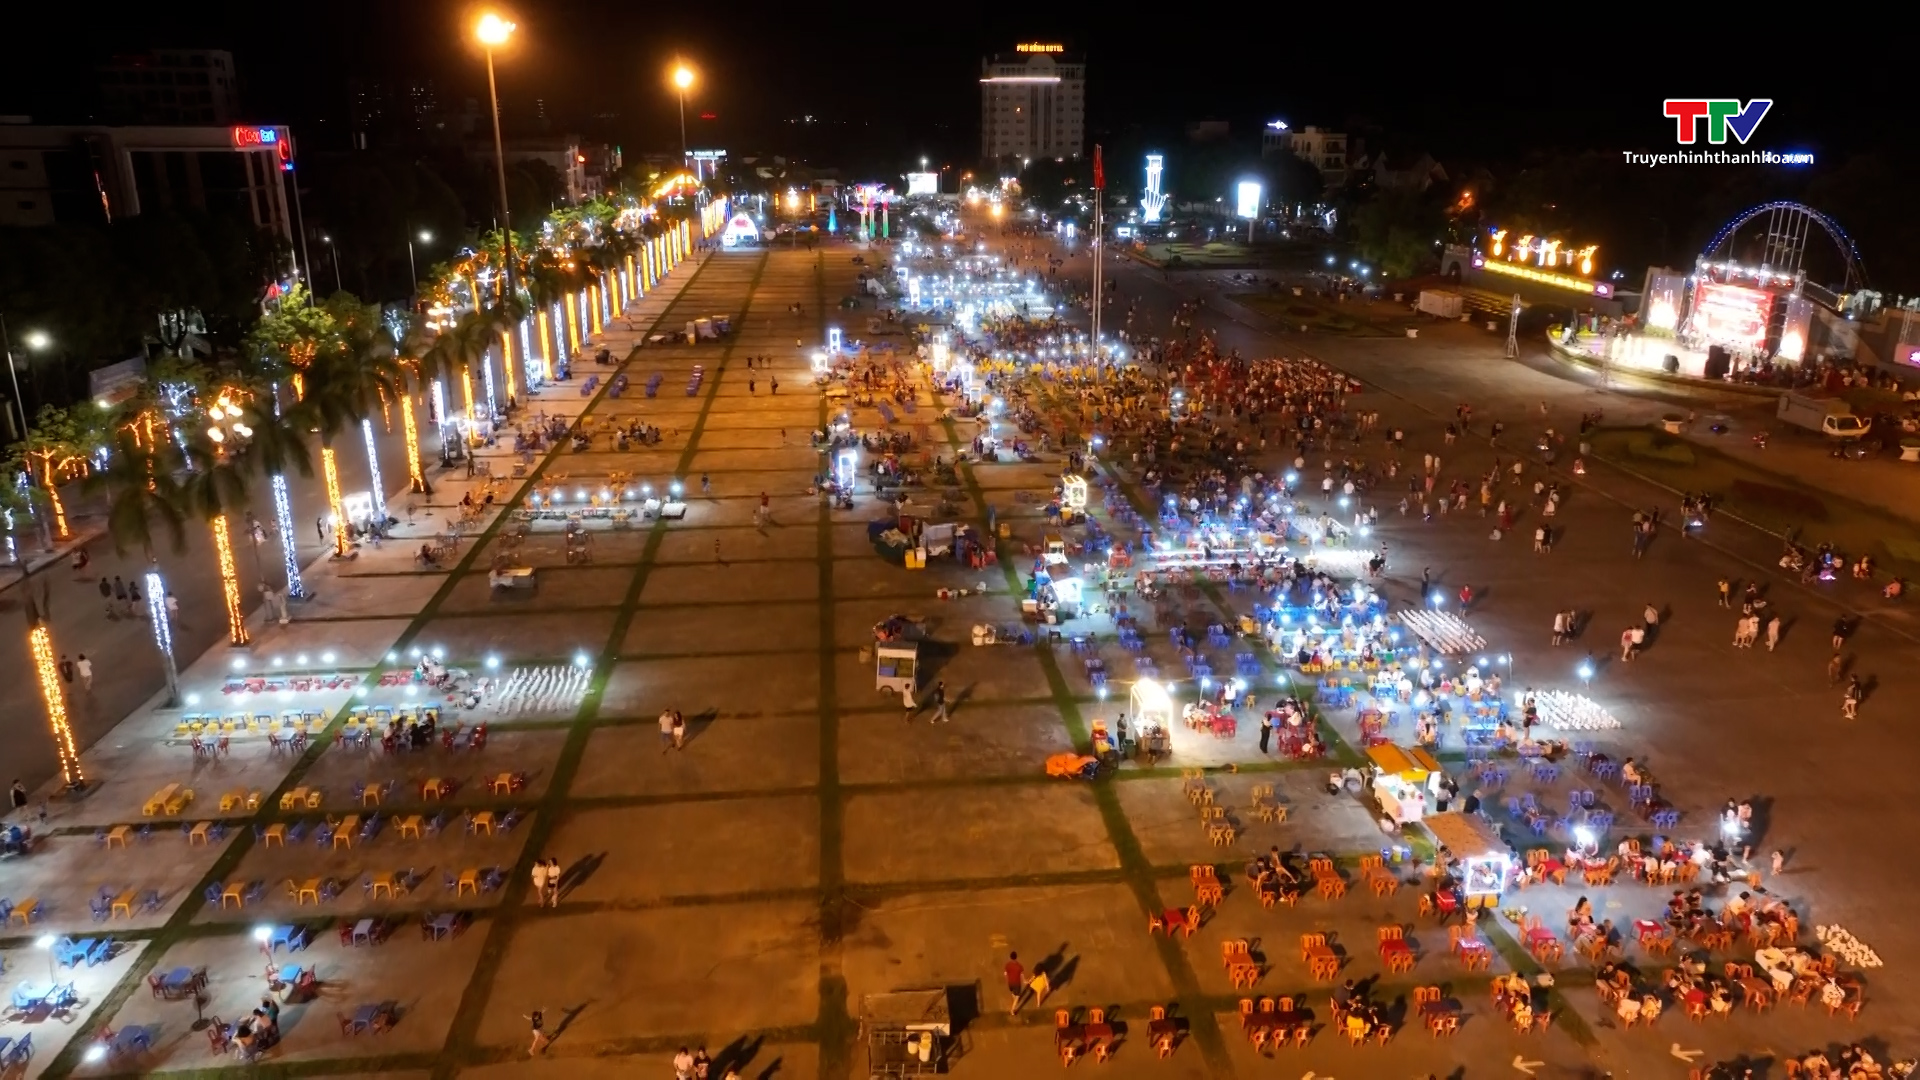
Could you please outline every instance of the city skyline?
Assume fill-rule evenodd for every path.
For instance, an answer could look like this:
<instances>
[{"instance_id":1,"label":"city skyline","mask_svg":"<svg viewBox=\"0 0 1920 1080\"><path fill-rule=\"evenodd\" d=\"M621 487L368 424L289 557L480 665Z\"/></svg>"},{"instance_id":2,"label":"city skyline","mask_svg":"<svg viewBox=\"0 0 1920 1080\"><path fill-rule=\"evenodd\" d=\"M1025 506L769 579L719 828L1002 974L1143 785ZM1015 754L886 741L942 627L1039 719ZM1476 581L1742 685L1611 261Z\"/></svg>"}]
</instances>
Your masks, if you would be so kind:
<instances>
[{"instance_id":1,"label":"city skyline","mask_svg":"<svg viewBox=\"0 0 1920 1080\"><path fill-rule=\"evenodd\" d=\"M559 127L585 127L598 118L608 136L648 147L677 141L676 115L664 72L675 55L686 55L704 70L691 121L714 141L762 149L835 127L856 128L862 140L967 161L981 146L977 77L980 58L1030 42L1058 43L1093 67L1087 88L1087 142L1217 118L1250 135L1272 118L1336 131L1368 126L1393 131L1440 154L1500 160L1544 149L1664 149L1674 140L1660 103L1675 92L1709 89L1724 96L1775 100L1764 131L1775 144L1828 156L1898 143L1871 111L1851 107L1854 92L1800 70L1645 82L1595 75L1589 62L1526 59L1524 47L1398 39L1394 30L1348 45L1305 22L1249 31L1252 54L1222 52L1215 29L1170 22L1152 27L1152 54L1144 56L1139 27L1093 24L1042 12L970 24L930 12L907 12L888 25L905 42L922 42L910 68L875 79L841 56L862 44L834 25L768 16L775 33L756 33L754 22L672 12L653 15L601 10L586 0L561 0L513 10L523 29L500 68L502 103L545 101ZM246 121L299 124L311 139L347 141L354 79L434 82L444 109L484 97L484 78L459 29L478 7L442 0L395 8L350 0L325 21L268 9L235 18L191 8L142 10L89 34L65 34L0 75L0 113L58 120L87 96L94 69L116 53L155 47L230 50L236 57Z\"/></svg>"}]
</instances>

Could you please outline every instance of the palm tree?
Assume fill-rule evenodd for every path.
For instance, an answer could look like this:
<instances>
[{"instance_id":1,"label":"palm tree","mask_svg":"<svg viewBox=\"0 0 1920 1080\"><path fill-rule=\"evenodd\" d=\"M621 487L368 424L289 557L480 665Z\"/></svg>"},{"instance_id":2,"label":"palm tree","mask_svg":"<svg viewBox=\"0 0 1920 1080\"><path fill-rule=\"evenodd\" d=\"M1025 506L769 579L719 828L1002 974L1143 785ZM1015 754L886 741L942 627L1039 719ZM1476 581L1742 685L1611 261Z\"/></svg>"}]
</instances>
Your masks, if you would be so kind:
<instances>
[{"instance_id":1,"label":"palm tree","mask_svg":"<svg viewBox=\"0 0 1920 1080\"><path fill-rule=\"evenodd\" d=\"M320 350L306 370L306 395L288 414L304 426L320 432L322 466L334 523L335 557L344 557L349 549L348 522L342 502L333 442L341 432L357 425L378 407L382 398L398 396L403 375L389 336L380 323L377 309L350 299L329 303L342 330L333 348Z\"/></svg>"},{"instance_id":2,"label":"palm tree","mask_svg":"<svg viewBox=\"0 0 1920 1080\"><path fill-rule=\"evenodd\" d=\"M105 469L91 473L84 483L85 489L100 493L106 500L108 533L119 555L137 547L145 555L149 568L145 576L156 646L161 656L166 677L169 707L179 704L178 675L165 603L165 587L159 573L155 551L156 541L165 540L175 553L185 552L187 504L179 478L184 466L177 444L168 440L143 441L135 424L114 426Z\"/></svg>"},{"instance_id":3,"label":"palm tree","mask_svg":"<svg viewBox=\"0 0 1920 1080\"><path fill-rule=\"evenodd\" d=\"M238 452L246 469L256 470L267 477L274 502L276 528L282 548L287 596L297 599L306 595L301 579L286 476L290 468L306 478L313 475L312 456L300 425L283 423L275 385L270 381L247 387L253 402L268 402L264 408L254 407L246 420L251 426L251 434Z\"/></svg>"},{"instance_id":4,"label":"palm tree","mask_svg":"<svg viewBox=\"0 0 1920 1080\"><path fill-rule=\"evenodd\" d=\"M420 355L419 362L423 378L430 382L444 377L451 378L457 373L461 380L467 417L470 424L475 420L472 368L477 364L483 363L494 332L494 317L490 309L469 312L459 317L453 325L442 331Z\"/></svg>"},{"instance_id":5,"label":"palm tree","mask_svg":"<svg viewBox=\"0 0 1920 1080\"><path fill-rule=\"evenodd\" d=\"M177 494L183 509L206 521L214 542L231 646L240 647L249 642L231 539L229 514L247 505L248 479L234 452L225 447L226 437L215 440L208 431L195 430L185 436L186 447L182 455L186 470L177 483Z\"/></svg>"}]
</instances>

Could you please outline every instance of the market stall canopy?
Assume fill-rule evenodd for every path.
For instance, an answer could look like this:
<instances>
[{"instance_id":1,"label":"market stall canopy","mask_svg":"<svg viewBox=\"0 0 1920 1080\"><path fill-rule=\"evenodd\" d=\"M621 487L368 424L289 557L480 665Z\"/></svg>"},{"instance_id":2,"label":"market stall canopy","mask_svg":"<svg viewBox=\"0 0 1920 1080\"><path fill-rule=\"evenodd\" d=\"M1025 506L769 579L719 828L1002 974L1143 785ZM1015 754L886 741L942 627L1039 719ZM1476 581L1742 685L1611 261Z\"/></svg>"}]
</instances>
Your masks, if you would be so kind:
<instances>
[{"instance_id":1,"label":"market stall canopy","mask_svg":"<svg viewBox=\"0 0 1920 1080\"><path fill-rule=\"evenodd\" d=\"M1374 765L1384 773L1397 775L1410 782L1422 782L1428 775L1444 773L1443 768L1424 747L1416 747L1409 750L1390 743L1367 748L1367 755Z\"/></svg>"},{"instance_id":2,"label":"market stall canopy","mask_svg":"<svg viewBox=\"0 0 1920 1080\"><path fill-rule=\"evenodd\" d=\"M948 990L942 988L864 995L862 1020L873 1026L897 1028L912 1031L930 1031L943 1036L951 1036L951 1013Z\"/></svg>"},{"instance_id":3,"label":"market stall canopy","mask_svg":"<svg viewBox=\"0 0 1920 1080\"><path fill-rule=\"evenodd\" d=\"M1496 828L1484 818L1457 811L1449 811L1426 816L1422 822L1438 843L1449 849L1456 858L1466 859L1491 856L1509 857L1512 851L1500 837Z\"/></svg>"}]
</instances>

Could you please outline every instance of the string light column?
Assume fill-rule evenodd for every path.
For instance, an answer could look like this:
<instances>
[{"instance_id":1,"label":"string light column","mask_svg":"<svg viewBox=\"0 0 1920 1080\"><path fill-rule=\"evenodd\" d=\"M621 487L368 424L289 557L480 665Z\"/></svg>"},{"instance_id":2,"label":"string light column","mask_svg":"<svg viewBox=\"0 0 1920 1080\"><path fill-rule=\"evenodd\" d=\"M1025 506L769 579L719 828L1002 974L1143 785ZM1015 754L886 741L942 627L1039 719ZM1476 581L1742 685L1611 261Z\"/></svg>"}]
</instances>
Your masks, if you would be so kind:
<instances>
[{"instance_id":1,"label":"string light column","mask_svg":"<svg viewBox=\"0 0 1920 1080\"><path fill-rule=\"evenodd\" d=\"M59 675L49 627L40 621L36 611L29 632L29 642L51 731L65 782L69 789L83 788L86 782L75 745L69 720L64 686Z\"/></svg>"},{"instance_id":2,"label":"string light column","mask_svg":"<svg viewBox=\"0 0 1920 1080\"><path fill-rule=\"evenodd\" d=\"M225 514L214 516L209 523L214 538L224 605L229 625L229 643L236 647L247 645L250 641L242 606L237 569L231 545L229 523ZM164 611L164 596L161 605Z\"/></svg>"},{"instance_id":3,"label":"string light column","mask_svg":"<svg viewBox=\"0 0 1920 1080\"><path fill-rule=\"evenodd\" d=\"M426 490L420 455L418 431L410 391L399 394L407 454L410 490L415 493L422 493Z\"/></svg>"},{"instance_id":4,"label":"string light column","mask_svg":"<svg viewBox=\"0 0 1920 1080\"><path fill-rule=\"evenodd\" d=\"M144 578L150 623L158 652L162 659L167 689L167 707L177 707L180 702L177 665L166 601L167 589L158 569L155 565L149 568Z\"/></svg>"},{"instance_id":5,"label":"string light column","mask_svg":"<svg viewBox=\"0 0 1920 1080\"><path fill-rule=\"evenodd\" d=\"M333 557L346 558L351 550L337 467L335 451L331 446L323 445L321 453L324 477L329 506L333 516Z\"/></svg>"},{"instance_id":6,"label":"string light column","mask_svg":"<svg viewBox=\"0 0 1920 1080\"><path fill-rule=\"evenodd\" d=\"M373 428L370 419L362 418L361 428L369 465L373 510L376 522L384 522L386 515L386 501Z\"/></svg>"}]
</instances>

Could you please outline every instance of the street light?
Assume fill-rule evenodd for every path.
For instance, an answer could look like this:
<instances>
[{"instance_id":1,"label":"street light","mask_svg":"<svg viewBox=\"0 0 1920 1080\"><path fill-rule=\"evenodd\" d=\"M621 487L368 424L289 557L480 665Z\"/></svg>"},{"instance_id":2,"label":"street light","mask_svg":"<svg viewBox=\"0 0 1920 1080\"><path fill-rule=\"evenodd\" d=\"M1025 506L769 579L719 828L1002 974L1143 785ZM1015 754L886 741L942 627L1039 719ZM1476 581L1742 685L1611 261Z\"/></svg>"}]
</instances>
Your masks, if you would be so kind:
<instances>
[{"instance_id":1,"label":"street light","mask_svg":"<svg viewBox=\"0 0 1920 1080\"><path fill-rule=\"evenodd\" d=\"M687 167L688 158L688 148L685 123L685 93L693 84L696 77L694 71L683 62L677 60L671 78L677 92L683 156L683 168Z\"/></svg>"},{"instance_id":2,"label":"street light","mask_svg":"<svg viewBox=\"0 0 1920 1080\"><path fill-rule=\"evenodd\" d=\"M514 24L489 11L480 18L476 27L476 36L484 47L489 85L504 247L505 298L516 297L514 258L512 251L511 223L504 169L504 156L493 57L494 49L506 43L516 28Z\"/></svg>"},{"instance_id":3,"label":"street light","mask_svg":"<svg viewBox=\"0 0 1920 1080\"><path fill-rule=\"evenodd\" d=\"M21 438L25 438L28 428L27 416L17 377L17 372L3 315L0 315L0 346L4 351L13 388L14 403L18 412L21 424L19 434ZM36 352L45 351L51 344L51 337L44 331L36 329L27 332L23 340L28 348Z\"/></svg>"},{"instance_id":4,"label":"street light","mask_svg":"<svg viewBox=\"0 0 1920 1080\"><path fill-rule=\"evenodd\" d=\"M414 252L414 242L416 238L423 244L431 242L432 233L422 230L415 236L408 236L407 245L411 280L410 297L417 291L418 278Z\"/></svg>"},{"instance_id":5,"label":"street light","mask_svg":"<svg viewBox=\"0 0 1920 1080\"><path fill-rule=\"evenodd\" d=\"M333 264L336 274L336 292L343 291L339 260L338 251L329 235L323 233L322 237L323 243L328 245L330 252L330 260Z\"/></svg>"}]
</instances>

